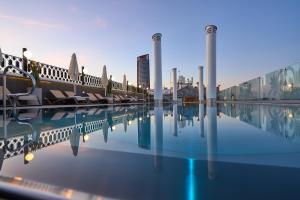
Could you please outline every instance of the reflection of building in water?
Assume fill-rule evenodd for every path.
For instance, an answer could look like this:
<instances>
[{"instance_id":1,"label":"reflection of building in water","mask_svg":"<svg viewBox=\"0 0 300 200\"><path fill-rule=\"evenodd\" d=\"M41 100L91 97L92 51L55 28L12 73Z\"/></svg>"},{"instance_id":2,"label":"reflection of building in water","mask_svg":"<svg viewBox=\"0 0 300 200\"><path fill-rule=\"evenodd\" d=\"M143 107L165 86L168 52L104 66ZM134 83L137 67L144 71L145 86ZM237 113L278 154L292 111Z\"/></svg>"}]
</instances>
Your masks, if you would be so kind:
<instances>
[{"instance_id":1,"label":"reflection of building in water","mask_svg":"<svg viewBox=\"0 0 300 200\"><path fill-rule=\"evenodd\" d=\"M194 124L194 117L198 117L198 107L194 105L189 105L191 106L178 106L179 123L179 127L182 128L184 128L187 124L189 127L189 125L193 126Z\"/></svg>"},{"instance_id":2,"label":"reflection of building in water","mask_svg":"<svg viewBox=\"0 0 300 200\"><path fill-rule=\"evenodd\" d=\"M300 109L296 107L286 107L274 106L246 104L231 104L227 103L225 104L221 104L220 107L221 112L228 116L233 117L252 125L263 130L274 134L282 137L286 139L293 140L300 139L299 135L300 123Z\"/></svg>"},{"instance_id":3,"label":"reflection of building in water","mask_svg":"<svg viewBox=\"0 0 300 200\"><path fill-rule=\"evenodd\" d=\"M163 107L161 106L158 106L154 107L154 112L155 118L154 116L155 122L154 120L155 132L155 156L154 165L156 169L160 169L162 168L161 163L162 165L161 158L162 160L163 145Z\"/></svg>"},{"instance_id":4,"label":"reflection of building in water","mask_svg":"<svg viewBox=\"0 0 300 200\"><path fill-rule=\"evenodd\" d=\"M148 115L144 112L140 113L139 111L138 114L138 146L141 148L146 149L150 149L151 147L151 135L150 131L151 123L150 116L146 116Z\"/></svg>"},{"instance_id":5,"label":"reflection of building in water","mask_svg":"<svg viewBox=\"0 0 300 200\"><path fill-rule=\"evenodd\" d=\"M204 137L204 123L205 111L204 104L199 104L199 128L201 137L205 138Z\"/></svg>"},{"instance_id":6,"label":"reflection of building in water","mask_svg":"<svg viewBox=\"0 0 300 200\"><path fill-rule=\"evenodd\" d=\"M213 107L208 106L207 109L207 144L208 164L208 178L211 179L215 179L216 175L216 168L215 163L216 165L217 147L217 109L214 105Z\"/></svg>"},{"instance_id":7,"label":"reflection of building in water","mask_svg":"<svg viewBox=\"0 0 300 200\"><path fill-rule=\"evenodd\" d=\"M186 125L186 121L182 115L180 113L179 118L179 126L180 128L184 128Z\"/></svg>"}]
</instances>

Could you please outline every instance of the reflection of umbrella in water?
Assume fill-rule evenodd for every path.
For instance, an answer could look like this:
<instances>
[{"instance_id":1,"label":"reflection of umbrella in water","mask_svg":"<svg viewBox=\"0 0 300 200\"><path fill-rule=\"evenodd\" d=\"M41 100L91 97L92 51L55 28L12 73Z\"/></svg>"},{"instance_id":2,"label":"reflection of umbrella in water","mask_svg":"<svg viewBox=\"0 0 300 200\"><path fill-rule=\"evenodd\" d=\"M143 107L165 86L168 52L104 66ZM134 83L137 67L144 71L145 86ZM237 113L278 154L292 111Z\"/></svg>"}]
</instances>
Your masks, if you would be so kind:
<instances>
[{"instance_id":1,"label":"reflection of umbrella in water","mask_svg":"<svg viewBox=\"0 0 300 200\"><path fill-rule=\"evenodd\" d=\"M76 127L77 123L76 125L76 112L75 115L75 124L73 129L69 137L70 139L71 146L73 153L74 156L77 156L79 147L80 139L80 133L79 128Z\"/></svg>"},{"instance_id":2,"label":"reflection of umbrella in water","mask_svg":"<svg viewBox=\"0 0 300 200\"><path fill-rule=\"evenodd\" d=\"M104 139L105 143L107 143L108 137L108 130L109 126L106 120L104 123L103 121L103 126L102 127Z\"/></svg>"},{"instance_id":3,"label":"reflection of umbrella in water","mask_svg":"<svg viewBox=\"0 0 300 200\"><path fill-rule=\"evenodd\" d=\"M4 150L2 149L0 149L0 169L1 171L4 159Z\"/></svg>"}]
</instances>

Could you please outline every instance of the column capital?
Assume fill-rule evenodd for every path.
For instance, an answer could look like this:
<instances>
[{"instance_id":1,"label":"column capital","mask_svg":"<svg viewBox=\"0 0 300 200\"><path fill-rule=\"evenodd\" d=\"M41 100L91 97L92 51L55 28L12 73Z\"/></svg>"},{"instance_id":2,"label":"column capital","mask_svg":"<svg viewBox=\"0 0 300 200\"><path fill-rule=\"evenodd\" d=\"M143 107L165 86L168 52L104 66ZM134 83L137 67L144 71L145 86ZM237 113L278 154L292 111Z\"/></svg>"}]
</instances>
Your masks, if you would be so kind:
<instances>
[{"instance_id":1,"label":"column capital","mask_svg":"<svg viewBox=\"0 0 300 200\"><path fill-rule=\"evenodd\" d=\"M155 33L152 37L153 41L160 41L161 40L162 34L160 33Z\"/></svg>"},{"instance_id":2,"label":"column capital","mask_svg":"<svg viewBox=\"0 0 300 200\"><path fill-rule=\"evenodd\" d=\"M174 71L177 71L177 68L176 67L171 69Z\"/></svg>"},{"instance_id":3,"label":"column capital","mask_svg":"<svg viewBox=\"0 0 300 200\"><path fill-rule=\"evenodd\" d=\"M205 28L206 33L208 34L212 33L216 33L217 29L217 26L213 25L207 25Z\"/></svg>"},{"instance_id":4,"label":"column capital","mask_svg":"<svg viewBox=\"0 0 300 200\"><path fill-rule=\"evenodd\" d=\"M203 67L204 66L200 65L198 67L199 70L203 69Z\"/></svg>"}]
</instances>

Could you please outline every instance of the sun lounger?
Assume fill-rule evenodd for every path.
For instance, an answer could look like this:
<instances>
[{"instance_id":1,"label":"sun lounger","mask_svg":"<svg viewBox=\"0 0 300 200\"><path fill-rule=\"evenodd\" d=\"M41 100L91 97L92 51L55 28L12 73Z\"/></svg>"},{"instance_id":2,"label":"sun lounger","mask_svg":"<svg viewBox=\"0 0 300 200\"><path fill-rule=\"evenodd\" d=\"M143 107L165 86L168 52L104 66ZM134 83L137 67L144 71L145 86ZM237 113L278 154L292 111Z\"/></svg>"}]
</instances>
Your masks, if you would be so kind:
<instances>
[{"instance_id":1,"label":"sun lounger","mask_svg":"<svg viewBox=\"0 0 300 200\"><path fill-rule=\"evenodd\" d=\"M134 97L130 96L132 97L128 97L133 101L131 102L138 102L138 100Z\"/></svg>"},{"instance_id":2,"label":"sun lounger","mask_svg":"<svg viewBox=\"0 0 300 200\"><path fill-rule=\"evenodd\" d=\"M65 91L65 92L69 98L73 98L76 103L83 102L87 102L89 99L89 97L84 97L75 95L75 93L71 91Z\"/></svg>"},{"instance_id":3,"label":"sun lounger","mask_svg":"<svg viewBox=\"0 0 300 200\"><path fill-rule=\"evenodd\" d=\"M47 99L50 104L54 104L60 102L64 102L71 99L72 100L77 104L82 101L87 101L87 98L79 96L72 96L73 92L68 92L67 90L66 94L69 96L65 96L60 90L49 90L50 92L55 98L53 101L51 101L48 99Z\"/></svg>"},{"instance_id":4,"label":"sun lounger","mask_svg":"<svg viewBox=\"0 0 300 200\"><path fill-rule=\"evenodd\" d=\"M49 104L55 104L59 102L67 102L65 101L70 99L70 98L64 95L61 91L57 90L49 90L52 95L54 98L55 99L51 99L51 100L47 98L45 99L47 100Z\"/></svg>"},{"instance_id":5,"label":"sun lounger","mask_svg":"<svg viewBox=\"0 0 300 200\"><path fill-rule=\"evenodd\" d=\"M94 93L95 96L101 101L105 101L107 103L113 103L111 98L109 97L104 97L100 94L98 93Z\"/></svg>"},{"instance_id":6,"label":"sun lounger","mask_svg":"<svg viewBox=\"0 0 300 200\"><path fill-rule=\"evenodd\" d=\"M37 101L39 106L40 104L41 106L41 103L38 97L36 96L38 95L31 94L30 95L22 96L17 97L17 103L19 104L18 100L19 101ZM7 99L12 105L11 97L12 99L12 94L6 87L6 93ZM0 99L2 102L3 98L3 86L0 86Z\"/></svg>"},{"instance_id":7,"label":"sun lounger","mask_svg":"<svg viewBox=\"0 0 300 200\"><path fill-rule=\"evenodd\" d=\"M122 100L116 95L113 95L113 101L117 103L121 103Z\"/></svg>"},{"instance_id":8,"label":"sun lounger","mask_svg":"<svg viewBox=\"0 0 300 200\"><path fill-rule=\"evenodd\" d=\"M94 102L99 102L100 100L92 93L85 93L88 95L89 99L89 101Z\"/></svg>"},{"instance_id":9,"label":"sun lounger","mask_svg":"<svg viewBox=\"0 0 300 200\"><path fill-rule=\"evenodd\" d=\"M122 103L127 103L132 101L130 98L124 97L121 95L117 95L121 100Z\"/></svg>"}]
</instances>

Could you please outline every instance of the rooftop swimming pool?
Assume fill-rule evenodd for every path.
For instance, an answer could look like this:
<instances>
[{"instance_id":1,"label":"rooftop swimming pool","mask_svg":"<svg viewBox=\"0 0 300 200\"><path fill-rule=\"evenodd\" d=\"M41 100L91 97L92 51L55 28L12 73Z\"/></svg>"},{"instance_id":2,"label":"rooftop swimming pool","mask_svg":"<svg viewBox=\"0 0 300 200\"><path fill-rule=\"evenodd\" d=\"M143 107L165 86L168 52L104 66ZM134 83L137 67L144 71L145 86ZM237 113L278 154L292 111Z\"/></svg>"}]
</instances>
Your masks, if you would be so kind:
<instances>
[{"instance_id":1,"label":"rooftop swimming pool","mask_svg":"<svg viewBox=\"0 0 300 200\"><path fill-rule=\"evenodd\" d=\"M27 193L39 191L46 194L75 199L150 199L253 199L300 199L300 106L275 106L244 104L219 104L215 107L207 107L203 105L166 105L162 107L143 105L79 108L39 109L19 110L17 119L11 117L10 111L1 111L2 116L0 126L0 187L28 188Z\"/></svg>"}]
</instances>

